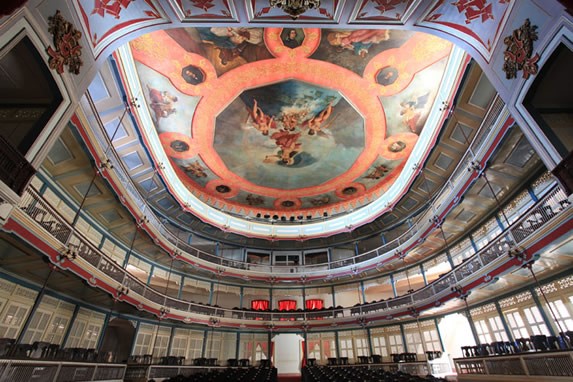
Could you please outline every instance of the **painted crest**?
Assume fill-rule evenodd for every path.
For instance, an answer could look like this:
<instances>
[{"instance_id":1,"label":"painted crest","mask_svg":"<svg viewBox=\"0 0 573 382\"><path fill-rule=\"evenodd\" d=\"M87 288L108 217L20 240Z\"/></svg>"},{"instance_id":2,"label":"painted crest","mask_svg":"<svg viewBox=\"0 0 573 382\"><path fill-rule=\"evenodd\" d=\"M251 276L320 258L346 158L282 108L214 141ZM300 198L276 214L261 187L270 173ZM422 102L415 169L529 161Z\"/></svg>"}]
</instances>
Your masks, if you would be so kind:
<instances>
[{"instance_id":1,"label":"painted crest","mask_svg":"<svg viewBox=\"0 0 573 382\"><path fill-rule=\"evenodd\" d=\"M80 68L83 64L81 57L81 53L82 46L78 43L82 35L81 32L74 28L72 24L63 18L59 10L54 15L48 18L49 31L52 35L55 49L50 46L46 49L50 57L48 61L50 69L55 69L60 75L64 70L64 66L68 66L68 71L77 75L80 73Z\"/></svg>"},{"instance_id":2,"label":"painted crest","mask_svg":"<svg viewBox=\"0 0 573 382\"><path fill-rule=\"evenodd\" d=\"M504 59L503 70L506 74L507 79L516 78L519 70L523 70L523 78L526 79L531 75L537 74L538 68L537 62L540 58L537 52L533 57L533 42L538 39L537 26L532 26L529 19L526 19L523 25L517 29L509 36L505 37L504 43L507 47L504 53Z\"/></svg>"}]
</instances>

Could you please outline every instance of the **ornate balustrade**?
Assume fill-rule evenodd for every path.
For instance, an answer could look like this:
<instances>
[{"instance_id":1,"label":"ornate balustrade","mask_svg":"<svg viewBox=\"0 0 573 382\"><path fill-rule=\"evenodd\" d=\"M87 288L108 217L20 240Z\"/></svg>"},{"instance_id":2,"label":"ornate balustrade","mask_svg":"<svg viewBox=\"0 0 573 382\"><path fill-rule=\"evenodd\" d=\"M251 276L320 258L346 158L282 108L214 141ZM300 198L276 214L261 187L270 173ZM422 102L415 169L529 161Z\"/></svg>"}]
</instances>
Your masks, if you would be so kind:
<instances>
[{"instance_id":1,"label":"ornate balustrade","mask_svg":"<svg viewBox=\"0 0 573 382\"><path fill-rule=\"evenodd\" d=\"M203 267L216 272L219 265L229 275L239 275L233 268L244 270L240 274L241 278L268 279L270 272L276 280L282 279L293 280L301 277L292 274L303 273L308 280L347 275L375 268L399 260L398 253L405 253L424 240L428 235L460 200L461 196L479 174L472 170L472 165L486 162L493 151L489 149L498 136L503 135L510 124L502 99L496 96L477 134L466 153L436 197L427 204L432 207L423 212L409 230L390 242L347 259L311 265L300 265L295 267L253 264L225 258L199 250L178 237L165 226L148 205L128 174L122 161L114 150L110 150L106 159L107 167L113 167L113 171L104 171L108 180L137 219L144 214L147 220L143 227L158 243L163 249L172 254L176 253L179 259L192 264L200 263ZM103 129L94 129L95 139L103 147L110 147L109 139Z\"/></svg>"},{"instance_id":2,"label":"ornate balustrade","mask_svg":"<svg viewBox=\"0 0 573 382\"><path fill-rule=\"evenodd\" d=\"M413 310L418 312L458 296L459 288L490 281L492 276L530 259L507 256L516 248L526 249L528 239L539 234L546 223L554 219L561 220L570 217L572 209L566 200L565 194L557 185L487 246L432 283L410 294L378 302L352 307L340 307L322 310L286 312L229 309L189 302L167 296L144 284L111 259L73 227L33 189L29 188L22 198L20 208L29 220L29 224L37 224L36 229L42 231L54 240L59 251L47 255L63 268L68 268L92 284L103 288L116 297L160 316L186 321L202 322L212 325L220 325L219 318L224 318L226 324L241 325L242 320L261 321L259 326L264 327L270 322L283 326L293 326L292 320L323 324L323 320L332 320L341 324L356 324L356 316L367 315L375 319L395 317L412 314ZM535 229L524 228L524 223L536 219Z\"/></svg>"},{"instance_id":3,"label":"ornate balustrade","mask_svg":"<svg viewBox=\"0 0 573 382\"><path fill-rule=\"evenodd\" d=\"M454 363L456 368L458 381L462 382L485 381L569 381L573 380L573 350L561 351L530 352L508 355L454 359Z\"/></svg>"},{"instance_id":4,"label":"ornate balustrade","mask_svg":"<svg viewBox=\"0 0 573 382\"><path fill-rule=\"evenodd\" d=\"M45 382L68 381L92 381L121 382L124 378L126 368L125 364L66 362L35 360L16 360L2 359L0 362L0 381L40 381Z\"/></svg>"}]
</instances>

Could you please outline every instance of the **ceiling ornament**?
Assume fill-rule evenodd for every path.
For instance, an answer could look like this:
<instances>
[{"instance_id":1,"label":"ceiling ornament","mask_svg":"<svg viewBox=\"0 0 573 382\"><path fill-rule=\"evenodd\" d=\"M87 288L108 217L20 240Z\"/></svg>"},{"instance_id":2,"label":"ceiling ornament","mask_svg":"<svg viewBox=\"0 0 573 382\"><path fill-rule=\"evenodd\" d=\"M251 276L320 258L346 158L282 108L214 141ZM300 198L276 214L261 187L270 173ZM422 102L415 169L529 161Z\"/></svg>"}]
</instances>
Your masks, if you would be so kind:
<instances>
[{"instance_id":1,"label":"ceiling ornament","mask_svg":"<svg viewBox=\"0 0 573 382\"><path fill-rule=\"evenodd\" d=\"M526 19L523 25L514 30L512 34L504 38L504 43L507 47L504 53L504 59L503 70L506 74L507 79L516 78L519 70L523 70L523 78L528 79L530 75L535 75L538 70L537 60L541 57L536 53L533 57L533 42L538 39L537 26L531 24L529 19Z\"/></svg>"},{"instance_id":2,"label":"ceiling ornament","mask_svg":"<svg viewBox=\"0 0 573 382\"><path fill-rule=\"evenodd\" d=\"M81 39L82 33L76 29L70 22L64 19L59 10L52 16L48 17L48 32L52 34L55 50L50 46L46 49L49 56L48 62L51 69L55 69L61 75L64 71L64 65L68 66L68 71L77 75L80 73L80 68L83 64L81 57L81 51L82 47L78 41Z\"/></svg>"},{"instance_id":3,"label":"ceiling ornament","mask_svg":"<svg viewBox=\"0 0 573 382\"><path fill-rule=\"evenodd\" d=\"M300 15L311 9L318 9L320 6L320 0L270 0L271 7L279 8L289 15L294 20L298 19Z\"/></svg>"}]
</instances>

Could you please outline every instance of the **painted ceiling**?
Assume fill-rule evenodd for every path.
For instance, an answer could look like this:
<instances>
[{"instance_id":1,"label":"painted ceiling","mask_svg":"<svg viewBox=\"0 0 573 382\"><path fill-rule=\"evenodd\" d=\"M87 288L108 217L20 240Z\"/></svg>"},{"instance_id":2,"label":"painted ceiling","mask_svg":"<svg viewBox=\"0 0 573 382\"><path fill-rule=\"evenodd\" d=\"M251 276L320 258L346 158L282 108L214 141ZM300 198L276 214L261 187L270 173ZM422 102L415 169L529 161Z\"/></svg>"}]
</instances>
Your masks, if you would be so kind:
<instances>
[{"instance_id":1,"label":"painted ceiling","mask_svg":"<svg viewBox=\"0 0 573 382\"><path fill-rule=\"evenodd\" d=\"M213 27L161 30L142 36L130 43L130 51L155 134L145 135L143 140L149 150L155 150L151 140L159 141L177 176L187 190L200 200L215 208L248 216L299 220L309 216L326 216L350 211L368 204L383 195L396 180L424 130L426 122L434 103L452 50L452 43L427 34L401 30L365 30L250 28Z\"/></svg>"}]
</instances>

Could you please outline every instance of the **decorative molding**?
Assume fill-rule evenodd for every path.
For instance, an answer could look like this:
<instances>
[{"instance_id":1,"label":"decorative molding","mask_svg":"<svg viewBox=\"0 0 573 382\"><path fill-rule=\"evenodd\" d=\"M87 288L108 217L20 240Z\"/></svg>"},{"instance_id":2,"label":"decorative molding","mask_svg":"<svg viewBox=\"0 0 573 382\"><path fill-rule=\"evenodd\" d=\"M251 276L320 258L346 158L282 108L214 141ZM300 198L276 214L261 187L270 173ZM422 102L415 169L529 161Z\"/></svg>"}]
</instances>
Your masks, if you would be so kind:
<instances>
[{"instance_id":1,"label":"decorative molding","mask_svg":"<svg viewBox=\"0 0 573 382\"><path fill-rule=\"evenodd\" d=\"M538 39L537 26L532 26L529 19L526 19L522 26L514 30L512 34L504 38L504 43L507 47L504 53L504 62L502 70L506 73L506 79L516 78L518 71L523 70L523 79L528 79L530 75L534 75L538 72L538 67L537 63L540 57L538 53L533 56L533 42Z\"/></svg>"},{"instance_id":2,"label":"decorative molding","mask_svg":"<svg viewBox=\"0 0 573 382\"><path fill-rule=\"evenodd\" d=\"M80 68L83 64L81 57L82 51L82 47L79 42L83 34L76 29L71 23L64 19L59 10L52 16L48 17L48 32L53 35L54 50L50 45L46 50L49 56L48 64L51 69L55 70L61 75L64 71L64 66L68 66L68 71L77 75L80 73Z\"/></svg>"}]
</instances>

